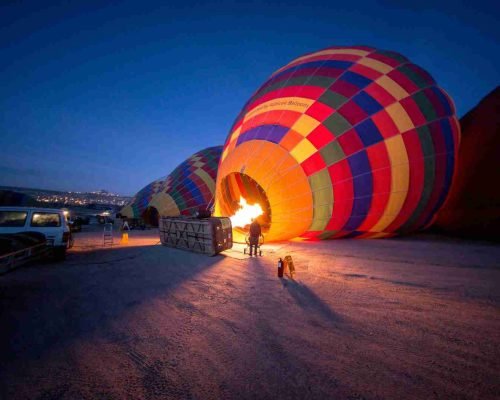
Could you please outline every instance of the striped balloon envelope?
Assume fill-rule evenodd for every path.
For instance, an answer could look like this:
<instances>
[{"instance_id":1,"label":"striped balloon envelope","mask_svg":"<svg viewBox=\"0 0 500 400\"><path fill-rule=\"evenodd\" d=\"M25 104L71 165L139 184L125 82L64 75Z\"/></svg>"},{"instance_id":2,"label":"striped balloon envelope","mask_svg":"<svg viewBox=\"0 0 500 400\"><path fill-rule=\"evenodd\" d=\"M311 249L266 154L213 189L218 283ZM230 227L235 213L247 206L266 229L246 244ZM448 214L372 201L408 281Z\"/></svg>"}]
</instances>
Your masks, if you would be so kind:
<instances>
[{"instance_id":1,"label":"striped balloon envelope","mask_svg":"<svg viewBox=\"0 0 500 400\"><path fill-rule=\"evenodd\" d=\"M204 149L194 154L175 168L172 173L149 184L137 193L131 202L120 211L122 215L133 218L144 218L149 210L155 210L155 214L162 216L191 215L200 209L205 209L213 202L217 169L222 151L222 146L217 146Z\"/></svg>"},{"instance_id":2,"label":"striped balloon envelope","mask_svg":"<svg viewBox=\"0 0 500 400\"><path fill-rule=\"evenodd\" d=\"M277 71L253 94L236 119L225 142L218 173L216 213L232 216L241 195L250 203L259 203L264 209L262 221L267 240L280 240L298 237L321 239L348 237L381 237L418 230L428 225L446 197L451 183L460 134L453 102L428 73L398 53L361 46L348 47L332 47L299 57Z\"/></svg>"}]
</instances>

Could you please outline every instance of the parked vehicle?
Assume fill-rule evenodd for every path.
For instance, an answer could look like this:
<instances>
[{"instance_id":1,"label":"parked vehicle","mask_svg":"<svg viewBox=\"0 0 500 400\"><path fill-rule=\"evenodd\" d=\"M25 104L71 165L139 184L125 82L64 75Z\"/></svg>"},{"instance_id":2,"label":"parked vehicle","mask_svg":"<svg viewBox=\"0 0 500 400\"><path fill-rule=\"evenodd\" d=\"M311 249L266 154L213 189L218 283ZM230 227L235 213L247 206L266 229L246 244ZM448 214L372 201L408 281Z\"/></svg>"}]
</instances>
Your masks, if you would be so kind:
<instances>
[{"instance_id":1,"label":"parked vehicle","mask_svg":"<svg viewBox=\"0 0 500 400\"><path fill-rule=\"evenodd\" d=\"M144 230L146 229L146 225L144 220L141 218L128 218L127 221L128 219L130 229L135 230Z\"/></svg>"},{"instance_id":2,"label":"parked vehicle","mask_svg":"<svg viewBox=\"0 0 500 400\"><path fill-rule=\"evenodd\" d=\"M1 275L17 267L35 260L46 257L52 253L52 249L46 246L46 240L45 235L39 232L20 232L22 233L8 234L0 234L0 275Z\"/></svg>"},{"instance_id":3,"label":"parked vehicle","mask_svg":"<svg viewBox=\"0 0 500 400\"><path fill-rule=\"evenodd\" d=\"M0 207L0 234L13 234L23 232L38 232L44 234L47 245L53 247L53 251L55 258L61 260L65 258L66 250L71 244L71 233L63 211L59 209L40 208L32 207Z\"/></svg>"},{"instance_id":4,"label":"parked vehicle","mask_svg":"<svg viewBox=\"0 0 500 400\"><path fill-rule=\"evenodd\" d=\"M75 218L76 219L68 220L67 222L71 232L81 232L82 228L82 226L81 219Z\"/></svg>"},{"instance_id":5,"label":"parked vehicle","mask_svg":"<svg viewBox=\"0 0 500 400\"><path fill-rule=\"evenodd\" d=\"M99 215L95 218L97 218L97 222L100 224L113 223L114 221L111 217L107 216Z\"/></svg>"}]
</instances>

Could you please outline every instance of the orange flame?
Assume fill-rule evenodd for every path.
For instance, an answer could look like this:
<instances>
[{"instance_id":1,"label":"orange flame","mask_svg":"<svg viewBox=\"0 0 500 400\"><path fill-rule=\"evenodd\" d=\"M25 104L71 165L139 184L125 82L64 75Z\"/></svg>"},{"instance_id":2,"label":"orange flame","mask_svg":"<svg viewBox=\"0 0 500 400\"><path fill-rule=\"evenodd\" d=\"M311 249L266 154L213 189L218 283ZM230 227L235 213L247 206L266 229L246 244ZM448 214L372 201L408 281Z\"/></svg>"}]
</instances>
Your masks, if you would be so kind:
<instances>
[{"instance_id":1,"label":"orange flame","mask_svg":"<svg viewBox=\"0 0 500 400\"><path fill-rule=\"evenodd\" d=\"M252 205L248 204L246 200L242 197L240 197L239 208L234 215L230 217L232 224L233 228L240 227L242 228L251 223L253 219L263 214L263 211L260 205L256 203Z\"/></svg>"}]
</instances>

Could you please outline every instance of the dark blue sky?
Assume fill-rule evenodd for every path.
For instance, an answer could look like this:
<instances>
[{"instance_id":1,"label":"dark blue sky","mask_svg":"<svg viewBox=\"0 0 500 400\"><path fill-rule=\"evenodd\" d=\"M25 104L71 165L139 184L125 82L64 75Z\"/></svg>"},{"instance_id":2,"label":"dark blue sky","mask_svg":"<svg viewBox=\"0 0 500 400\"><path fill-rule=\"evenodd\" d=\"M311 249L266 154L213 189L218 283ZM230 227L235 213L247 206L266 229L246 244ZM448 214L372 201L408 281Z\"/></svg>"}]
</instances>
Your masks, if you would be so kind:
<instances>
[{"instance_id":1,"label":"dark blue sky","mask_svg":"<svg viewBox=\"0 0 500 400\"><path fill-rule=\"evenodd\" d=\"M498 2L420 1L406 3L401 1L229 2L151 2L142 0L103 5L104 1L1 1L0 6L0 184L70 190L91 190L103 188L123 194L132 194L151 181L172 171L175 166L197 150L222 143L237 113L255 89L275 70L301 54L328 46L362 44L400 52L429 71L454 100L460 117L499 83L500 6Z\"/></svg>"}]
</instances>

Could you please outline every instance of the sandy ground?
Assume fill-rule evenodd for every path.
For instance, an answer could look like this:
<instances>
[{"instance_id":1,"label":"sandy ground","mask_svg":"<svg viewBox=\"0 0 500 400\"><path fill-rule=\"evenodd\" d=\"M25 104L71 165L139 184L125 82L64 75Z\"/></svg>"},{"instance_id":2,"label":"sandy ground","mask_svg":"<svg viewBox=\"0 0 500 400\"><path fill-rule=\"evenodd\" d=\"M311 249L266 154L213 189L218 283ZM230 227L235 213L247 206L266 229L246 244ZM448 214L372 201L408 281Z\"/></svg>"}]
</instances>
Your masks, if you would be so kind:
<instances>
[{"instance_id":1,"label":"sandy ground","mask_svg":"<svg viewBox=\"0 0 500 400\"><path fill-rule=\"evenodd\" d=\"M131 231L129 245L119 245L118 233L113 247L103 248L101 232L77 233L75 244L64 263L45 263L22 268L0 277L0 399L463 399L500 399L500 246L428 236L385 240L346 240L310 243L284 243L264 246L264 258L247 258L239 245L223 255L209 257L159 246L157 231ZM290 253L298 270L294 279L276 277L276 258Z\"/></svg>"}]
</instances>

